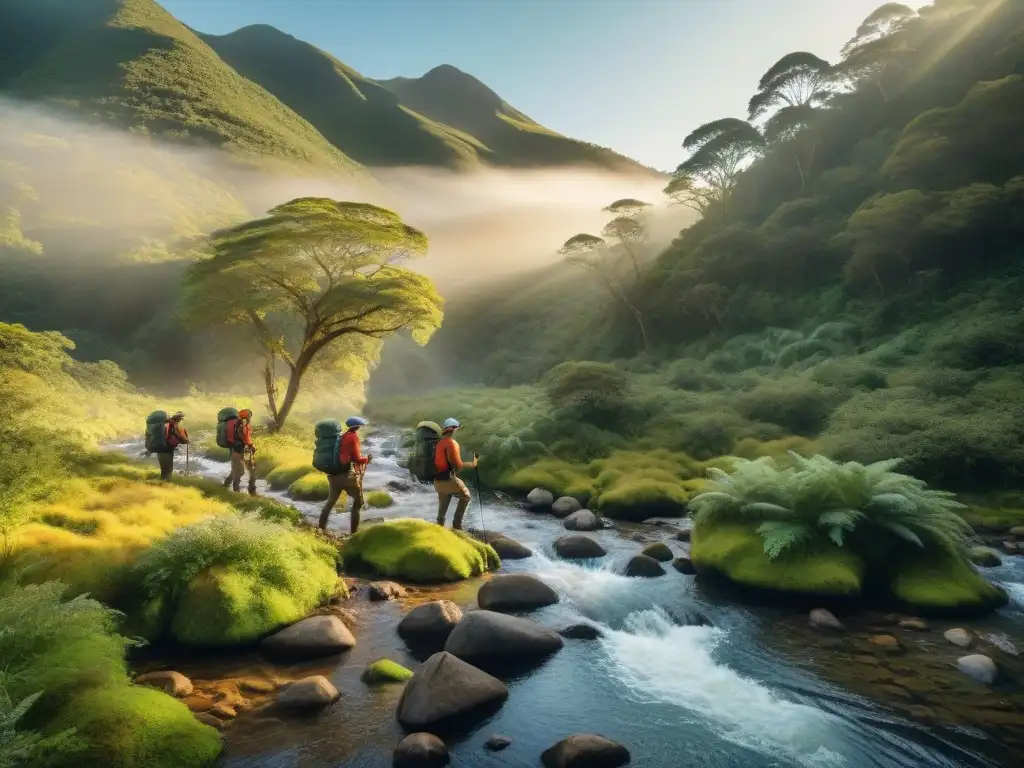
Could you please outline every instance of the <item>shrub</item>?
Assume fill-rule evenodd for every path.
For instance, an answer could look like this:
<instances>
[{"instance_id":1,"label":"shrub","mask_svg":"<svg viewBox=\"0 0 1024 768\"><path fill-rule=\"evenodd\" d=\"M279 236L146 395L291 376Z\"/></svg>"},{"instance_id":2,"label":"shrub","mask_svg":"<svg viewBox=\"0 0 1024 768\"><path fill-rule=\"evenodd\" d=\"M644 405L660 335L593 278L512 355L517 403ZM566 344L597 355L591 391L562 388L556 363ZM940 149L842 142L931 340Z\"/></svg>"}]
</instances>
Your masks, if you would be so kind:
<instances>
[{"instance_id":1,"label":"shrub","mask_svg":"<svg viewBox=\"0 0 1024 768\"><path fill-rule=\"evenodd\" d=\"M618 425L626 422L623 413L627 410L630 390L630 379L627 373L609 364L593 362L566 362L557 366L549 372L544 381L545 391L549 400L554 407L572 414L580 419L599 426Z\"/></svg>"},{"instance_id":2,"label":"shrub","mask_svg":"<svg viewBox=\"0 0 1024 768\"><path fill-rule=\"evenodd\" d=\"M755 525L764 539L764 551L772 560L796 544L819 550L830 542L840 548L849 540L857 549L879 551L881 540L895 539L897 543L955 551L963 550L970 528L957 513L964 506L952 500L950 493L928 489L923 481L891 471L900 460L880 462L866 466L853 462L839 464L819 455L807 459L792 453L795 466L781 466L770 458L736 461L731 473L711 468L711 490L692 499L695 523L742 522Z\"/></svg>"},{"instance_id":3,"label":"shrub","mask_svg":"<svg viewBox=\"0 0 1024 768\"><path fill-rule=\"evenodd\" d=\"M335 550L312 535L275 524L237 517L217 517L183 527L157 542L138 559L134 568L144 592L147 635L154 638L168 634L180 643L203 646L224 646L251 642L284 625L293 623L327 601L339 587Z\"/></svg>"},{"instance_id":4,"label":"shrub","mask_svg":"<svg viewBox=\"0 0 1024 768\"><path fill-rule=\"evenodd\" d=\"M933 353L940 364L965 369L989 368L1024 364L1024 317L1019 312L1011 315L985 316L972 322L959 324L947 330L933 346Z\"/></svg>"},{"instance_id":5,"label":"shrub","mask_svg":"<svg viewBox=\"0 0 1024 768\"><path fill-rule=\"evenodd\" d=\"M392 506L394 502L390 494L385 491L372 491L365 494L365 500L368 506L375 508L386 508Z\"/></svg>"},{"instance_id":6,"label":"shrub","mask_svg":"<svg viewBox=\"0 0 1024 768\"><path fill-rule=\"evenodd\" d=\"M813 436L822 428L832 408L832 398L826 389L803 377L782 380L767 380L739 397L737 404L741 412L752 419L777 424L797 435Z\"/></svg>"},{"instance_id":7,"label":"shrub","mask_svg":"<svg viewBox=\"0 0 1024 768\"><path fill-rule=\"evenodd\" d=\"M285 490L296 481L315 471L311 464L307 461L306 463L280 465L269 472L266 477L267 484L273 490Z\"/></svg>"},{"instance_id":8,"label":"shrub","mask_svg":"<svg viewBox=\"0 0 1024 768\"><path fill-rule=\"evenodd\" d=\"M469 578L500 567L500 559L493 548L462 533L423 520L410 518L391 521L365 526L345 541L341 552L346 570L369 571L377 575L403 579L416 583L431 583L453 581Z\"/></svg>"},{"instance_id":9,"label":"shrub","mask_svg":"<svg viewBox=\"0 0 1024 768\"><path fill-rule=\"evenodd\" d=\"M308 501L324 501L329 497L330 491L327 474L317 471L302 475L288 487L288 496L297 500ZM339 503L344 502L339 497Z\"/></svg>"}]
</instances>

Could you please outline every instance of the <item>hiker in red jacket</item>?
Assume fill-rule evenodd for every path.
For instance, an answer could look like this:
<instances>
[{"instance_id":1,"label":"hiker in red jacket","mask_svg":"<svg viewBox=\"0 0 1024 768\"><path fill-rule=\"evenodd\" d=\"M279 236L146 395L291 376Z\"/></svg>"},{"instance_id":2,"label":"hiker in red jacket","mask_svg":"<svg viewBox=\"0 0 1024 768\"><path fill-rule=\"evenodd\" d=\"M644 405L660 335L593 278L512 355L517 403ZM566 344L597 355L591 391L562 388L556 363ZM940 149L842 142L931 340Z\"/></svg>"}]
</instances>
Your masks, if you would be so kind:
<instances>
[{"instance_id":1,"label":"hiker in red jacket","mask_svg":"<svg viewBox=\"0 0 1024 768\"><path fill-rule=\"evenodd\" d=\"M362 456L358 430L368 423L364 418L354 416L346 420L347 429L340 441L339 456L342 472L338 474L327 474L330 491L329 496L321 512L319 526L320 530L326 530L330 514L342 493L347 493L353 501L350 519L350 533L356 533L360 520L360 512L364 502L362 487L362 479L367 465L371 460L371 456Z\"/></svg>"}]
</instances>

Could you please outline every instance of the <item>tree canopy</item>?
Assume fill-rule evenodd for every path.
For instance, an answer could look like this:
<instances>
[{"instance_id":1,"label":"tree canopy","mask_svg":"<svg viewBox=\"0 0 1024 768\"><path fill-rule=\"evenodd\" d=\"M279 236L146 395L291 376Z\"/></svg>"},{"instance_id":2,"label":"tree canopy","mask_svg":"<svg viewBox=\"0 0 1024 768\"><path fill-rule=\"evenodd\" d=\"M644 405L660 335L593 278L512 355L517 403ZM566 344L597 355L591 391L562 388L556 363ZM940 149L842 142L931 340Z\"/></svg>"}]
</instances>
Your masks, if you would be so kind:
<instances>
[{"instance_id":1,"label":"tree canopy","mask_svg":"<svg viewBox=\"0 0 1024 768\"><path fill-rule=\"evenodd\" d=\"M249 328L265 356L265 384L271 416L279 429L284 423L298 393L301 378L328 348L362 339L376 342L400 330L408 330L417 342L425 344L442 320L442 302L429 279L401 265L426 253L428 240L422 232L403 223L397 214L370 204L303 197L273 208L266 216L216 233L211 242L212 257L196 264L186 276L183 310L193 328L222 323L238 323ZM278 404L278 361L287 367L288 379L283 400Z\"/></svg>"}]
</instances>

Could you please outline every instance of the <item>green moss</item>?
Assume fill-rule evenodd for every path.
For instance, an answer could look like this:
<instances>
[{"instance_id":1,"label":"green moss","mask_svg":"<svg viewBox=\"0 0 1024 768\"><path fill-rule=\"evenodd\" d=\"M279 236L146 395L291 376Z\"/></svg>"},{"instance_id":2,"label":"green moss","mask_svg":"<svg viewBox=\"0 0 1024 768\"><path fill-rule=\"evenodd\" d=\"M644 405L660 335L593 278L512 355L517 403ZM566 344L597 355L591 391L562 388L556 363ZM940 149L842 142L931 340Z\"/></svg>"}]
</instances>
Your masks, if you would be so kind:
<instances>
[{"instance_id":1,"label":"green moss","mask_svg":"<svg viewBox=\"0 0 1024 768\"><path fill-rule=\"evenodd\" d=\"M306 463L281 465L276 467L267 474L266 479L269 487L273 490L282 490L286 489L299 479L315 471L307 461Z\"/></svg>"},{"instance_id":2,"label":"green moss","mask_svg":"<svg viewBox=\"0 0 1024 768\"><path fill-rule=\"evenodd\" d=\"M370 507L379 508L386 508L392 506L394 502L390 494L385 491L373 491L365 494L365 501Z\"/></svg>"},{"instance_id":3,"label":"green moss","mask_svg":"<svg viewBox=\"0 0 1024 768\"><path fill-rule=\"evenodd\" d=\"M995 530L1004 530L1016 526L1024 525L1024 509L1000 508L992 508L976 506L971 506L963 517L971 525L976 528Z\"/></svg>"},{"instance_id":4,"label":"green moss","mask_svg":"<svg viewBox=\"0 0 1024 768\"><path fill-rule=\"evenodd\" d=\"M538 487L551 491L556 497L571 495L581 499L588 499L594 494L593 479L584 467L553 459L543 459L528 466L515 470L502 479L501 486L506 490L517 493L526 493Z\"/></svg>"},{"instance_id":5,"label":"green moss","mask_svg":"<svg viewBox=\"0 0 1024 768\"><path fill-rule=\"evenodd\" d=\"M753 527L740 524L716 524L695 525L692 536L691 558L698 573L720 575L735 583L745 587L799 595L818 595L826 597L853 597L860 595L865 567L863 561L851 551L832 546L811 553L789 552L773 561L764 553L764 540Z\"/></svg>"},{"instance_id":6,"label":"green moss","mask_svg":"<svg viewBox=\"0 0 1024 768\"><path fill-rule=\"evenodd\" d=\"M214 763L222 749L221 737L215 729L199 722L184 704L160 691L139 686L118 686L93 689L81 693L62 710L55 724L58 728L72 727L88 744L87 751L67 765L103 765L112 768L138 768L143 765L164 768L204 768Z\"/></svg>"},{"instance_id":7,"label":"green moss","mask_svg":"<svg viewBox=\"0 0 1024 768\"><path fill-rule=\"evenodd\" d=\"M428 583L454 581L469 578L500 567L500 559L493 548L466 535L419 519L402 519L366 526L346 541L342 549L342 555L346 569L357 570L368 570L378 575L401 579L416 583Z\"/></svg>"},{"instance_id":8,"label":"green moss","mask_svg":"<svg viewBox=\"0 0 1024 768\"><path fill-rule=\"evenodd\" d=\"M964 557L944 549L934 549L926 552L914 553L899 560L896 574L890 584L890 590L897 599L922 614L948 616L969 616L985 614L1006 604L1008 599L1007 594L981 577Z\"/></svg>"},{"instance_id":9,"label":"green moss","mask_svg":"<svg viewBox=\"0 0 1024 768\"><path fill-rule=\"evenodd\" d=\"M626 477L616 483L612 489L601 494L597 507L603 515L617 519L638 520L658 516L676 517L684 515L691 494L679 483L640 477Z\"/></svg>"},{"instance_id":10,"label":"green moss","mask_svg":"<svg viewBox=\"0 0 1024 768\"><path fill-rule=\"evenodd\" d=\"M399 682L405 681L413 677L413 672L399 664L388 659L381 659L369 665L362 675L362 680L368 684Z\"/></svg>"},{"instance_id":11,"label":"green moss","mask_svg":"<svg viewBox=\"0 0 1024 768\"><path fill-rule=\"evenodd\" d=\"M162 631L177 641L188 645L216 647L252 643L273 630L307 616L341 589L336 570L336 550L311 535L278 525L237 518L217 518L178 529L142 555L135 567L147 598L140 611L150 631Z\"/></svg>"},{"instance_id":12,"label":"green moss","mask_svg":"<svg viewBox=\"0 0 1024 768\"><path fill-rule=\"evenodd\" d=\"M195 476L185 477L172 476L172 482L177 485L195 488L205 496L226 503L239 512L255 515L263 521L297 524L302 518L301 512L292 506L268 497L236 493L225 487L220 482Z\"/></svg>"},{"instance_id":13,"label":"green moss","mask_svg":"<svg viewBox=\"0 0 1024 768\"><path fill-rule=\"evenodd\" d=\"M995 551L987 547L980 546L970 547L968 554L968 559L976 565L987 567L997 567L1002 564L1001 556Z\"/></svg>"},{"instance_id":14,"label":"green moss","mask_svg":"<svg viewBox=\"0 0 1024 768\"><path fill-rule=\"evenodd\" d=\"M214 443L205 445L202 445L199 451L200 455L210 460L222 462L230 462L230 450L219 446Z\"/></svg>"},{"instance_id":15,"label":"green moss","mask_svg":"<svg viewBox=\"0 0 1024 768\"><path fill-rule=\"evenodd\" d=\"M292 498L303 501L323 501L327 499L330 493L327 475L317 471L303 475L293 482L288 488L288 495ZM339 507L345 500L339 499Z\"/></svg>"}]
</instances>

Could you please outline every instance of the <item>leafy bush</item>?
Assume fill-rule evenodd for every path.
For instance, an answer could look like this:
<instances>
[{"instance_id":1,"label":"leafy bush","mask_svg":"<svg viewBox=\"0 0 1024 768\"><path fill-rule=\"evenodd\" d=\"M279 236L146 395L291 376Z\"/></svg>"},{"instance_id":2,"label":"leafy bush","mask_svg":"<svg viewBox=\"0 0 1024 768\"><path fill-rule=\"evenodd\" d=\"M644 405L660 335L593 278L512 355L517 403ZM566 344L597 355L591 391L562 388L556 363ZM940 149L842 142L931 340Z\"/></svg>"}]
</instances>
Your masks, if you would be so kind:
<instances>
[{"instance_id":1,"label":"leafy bush","mask_svg":"<svg viewBox=\"0 0 1024 768\"><path fill-rule=\"evenodd\" d=\"M183 644L206 646L221 646L252 642L279 627L301 619L332 596L341 584L337 578L335 550L315 537L280 525L237 517L217 517L179 528L159 541L139 557L133 569L140 581L145 603L141 614L147 619L146 632L153 639L167 634Z\"/></svg>"},{"instance_id":2,"label":"leafy bush","mask_svg":"<svg viewBox=\"0 0 1024 768\"><path fill-rule=\"evenodd\" d=\"M797 435L813 436L823 427L832 409L834 397L822 387L804 378L781 380L766 380L738 398L737 404L741 412L752 419L777 424Z\"/></svg>"},{"instance_id":3,"label":"leafy bush","mask_svg":"<svg viewBox=\"0 0 1024 768\"><path fill-rule=\"evenodd\" d=\"M609 364L594 362L566 362L557 366L545 377L544 384L548 399L555 408L565 411L580 419L599 426L607 427L629 423L624 417L629 405L630 379L627 373Z\"/></svg>"},{"instance_id":4,"label":"leafy bush","mask_svg":"<svg viewBox=\"0 0 1024 768\"><path fill-rule=\"evenodd\" d=\"M455 531L423 520L410 518L379 523L365 526L345 541L341 552L346 570L368 571L377 575L407 580L414 583L430 583L456 581L500 568L500 559L493 548L459 531Z\"/></svg>"},{"instance_id":5,"label":"leafy bush","mask_svg":"<svg viewBox=\"0 0 1024 768\"><path fill-rule=\"evenodd\" d=\"M879 541L891 537L914 546L961 551L971 530L957 512L965 507L952 499L952 493L928 489L923 481L891 471L901 460L878 462L867 466L854 462L839 464L819 455L807 459L793 453L794 466L780 466L774 459L736 460L731 472L710 468L711 490L692 499L695 523L707 524L716 521L754 523L764 539L764 551L772 560L796 544L816 549L831 543L840 548L849 541L854 548L877 550Z\"/></svg>"},{"instance_id":6,"label":"leafy bush","mask_svg":"<svg viewBox=\"0 0 1024 768\"><path fill-rule=\"evenodd\" d=\"M386 508L392 506L394 502L390 494L385 491L372 491L365 494L365 500L368 506L375 508Z\"/></svg>"}]
</instances>

